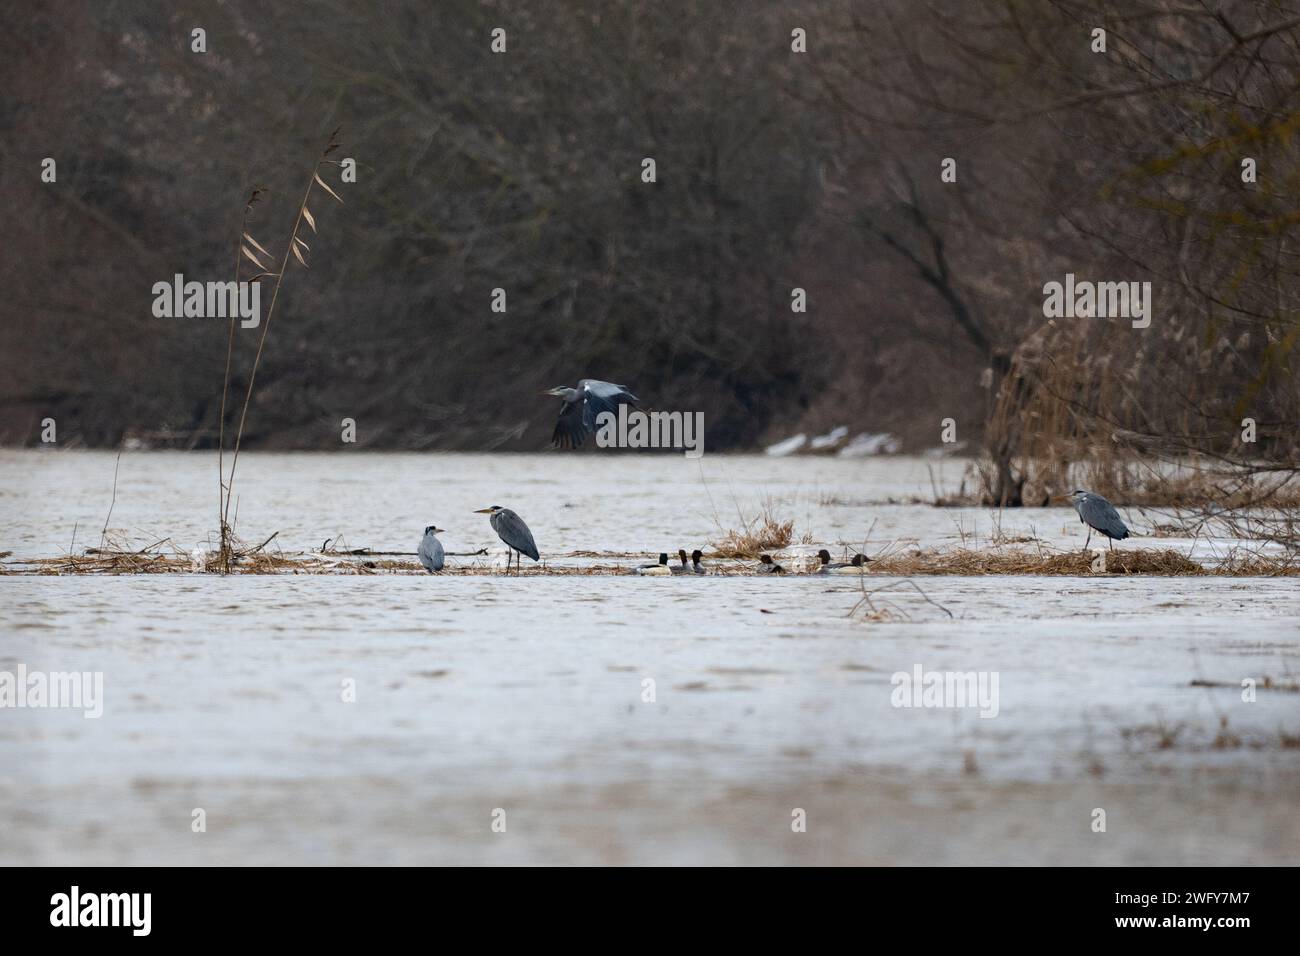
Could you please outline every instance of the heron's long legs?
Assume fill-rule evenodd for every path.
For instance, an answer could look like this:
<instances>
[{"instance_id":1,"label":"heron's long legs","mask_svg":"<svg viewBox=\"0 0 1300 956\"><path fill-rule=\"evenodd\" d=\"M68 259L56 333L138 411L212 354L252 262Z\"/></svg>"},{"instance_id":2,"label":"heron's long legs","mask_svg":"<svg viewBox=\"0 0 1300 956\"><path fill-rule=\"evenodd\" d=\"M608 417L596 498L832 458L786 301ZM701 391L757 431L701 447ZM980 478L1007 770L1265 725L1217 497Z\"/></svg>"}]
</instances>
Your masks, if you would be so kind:
<instances>
[{"instance_id":1,"label":"heron's long legs","mask_svg":"<svg viewBox=\"0 0 1300 956\"><path fill-rule=\"evenodd\" d=\"M1110 549L1113 553L1113 540L1112 538L1109 542Z\"/></svg>"},{"instance_id":2,"label":"heron's long legs","mask_svg":"<svg viewBox=\"0 0 1300 956\"><path fill-rule=\"evenodd\" d=\"M1089 527L1088 535L1085 542L1085 546L1084 550L1086 551L1090 542L1091 531L1091 527Z\"/></svg>"}]
</instances>

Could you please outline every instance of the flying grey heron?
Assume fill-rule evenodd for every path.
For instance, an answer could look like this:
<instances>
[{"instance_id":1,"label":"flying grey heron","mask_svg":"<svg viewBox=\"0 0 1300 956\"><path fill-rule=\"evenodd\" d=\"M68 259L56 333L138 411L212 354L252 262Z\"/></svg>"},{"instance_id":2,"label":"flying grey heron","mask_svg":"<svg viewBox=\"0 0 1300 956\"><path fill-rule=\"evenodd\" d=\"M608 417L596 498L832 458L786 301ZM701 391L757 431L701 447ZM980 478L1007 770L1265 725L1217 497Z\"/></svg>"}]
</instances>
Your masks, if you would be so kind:
<instances>
[{"instance_id":1,"label":"flying grey heron","mask_svg":"<svg viewBox=\"0 0 1300 956\"><path fill-rule=\"evenodd\" d=\"M539 561L539 553L530 530L521 518L511 510L495 505L488 508L478 510L474 513L488 514L491 526L501 539L511 549L507 554L507 573L509 572L511 553L528 556L535 561ZM516 557L517 567L521 558Z\"/></svg>"},{"instance_id":2,"label":"flying grey heron","mask_svg":"<svg viewBox=\"0 0 1300 956\"><path fill-rule=\"evenodd\" d=\"M1095 493L1075 489L1070 495L1058 496L1058 501L1062 498L1070 501L1080 518L1090 529L1083 550L1087 550L1092 531L1096 531L1111 539L1109 548L1113 551L1113 540L1121 540L1130 536L1129 530L1112 504L1104 497Z\"/></svg>"},{"instance_id":3,"label":"flying grey heron","mask_svg":"<svg viewBox=\"0 0 1300 956\"><path fill-rule=\"evenodd\" d=\"M817 553L822 564L817 573L824 574L860 574L866 571L865 564L872 560L859 553L848 563L831 563L829 551L822 549Z\"/></svg>"},{"instance_id":4,"label":"flying grey heron","mask_svg":"<svg viewBox=\"0 0 1300 956\"><path fill-rule=\"evenodd\" d=\"M433 525L425 527L424 536L419 545L417 553L421 564L431 573L439 571L443 568L445 559L443 546L436 536L438 533L442 533L445 529L440 529Z\"/></svg>"},{"instance_id":5,"label":"flying grey heron","mask_svg":"<svg viewBox=\"0 0 1300 956\"><path fill-rule=\"evenodd\" d=\"M660 553L657 563L637 566L634 570L636 574L640 575L661 576L666 576L675 572L668 566L668 557L667 553Z\"/></svg>"},{"instance_id":6,"label":"flying grey heron","mask_svg":"<svg viewBox=\"0 0 1300 956\"><path fill-rule=\"evenodd\" d=\"M576 448L582 445L587 435L598 428L597 418L603 411L617 414L619 407L626 404L634 405L640 400L624 386L593 379L584 379L579 381L576 388L561 386L546 390L541 393L563 398L563 402L559 417L552 436L552 445L560 448Z\"/></svg>"},{"instance_id":7,"label":"flying grey heron","mask_svg":"<svg viewBox=\"0 0 1300 956\"><path fill-rule=\"evenodd\" d=\"M767 573L784 574L785 570L781 565L776 563L770 555L762 554L760 557L761 566L760 571Z\"/></svg>"}]
</instances>

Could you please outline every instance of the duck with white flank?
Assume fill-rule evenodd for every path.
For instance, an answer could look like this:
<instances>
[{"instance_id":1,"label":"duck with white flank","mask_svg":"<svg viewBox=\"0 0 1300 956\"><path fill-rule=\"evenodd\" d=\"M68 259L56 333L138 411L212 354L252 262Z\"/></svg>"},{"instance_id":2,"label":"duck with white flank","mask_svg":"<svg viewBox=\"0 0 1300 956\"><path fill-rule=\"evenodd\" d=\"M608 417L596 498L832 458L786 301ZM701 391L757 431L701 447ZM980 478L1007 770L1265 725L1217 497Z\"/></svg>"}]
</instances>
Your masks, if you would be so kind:
<instances>
[{"instance_id":1,"label":"duck with white flank","mask_svg":"<svg viewBox=\"0 0 1300 956\"><path fill-rule=\"evenodd\" d=\"M668 557L667 553L660 553L657 564L651 564L641 565L634 568L634 572L639 575L662 576L667 576L675 572L668 566Z\"/></svg>"}]
</instances>

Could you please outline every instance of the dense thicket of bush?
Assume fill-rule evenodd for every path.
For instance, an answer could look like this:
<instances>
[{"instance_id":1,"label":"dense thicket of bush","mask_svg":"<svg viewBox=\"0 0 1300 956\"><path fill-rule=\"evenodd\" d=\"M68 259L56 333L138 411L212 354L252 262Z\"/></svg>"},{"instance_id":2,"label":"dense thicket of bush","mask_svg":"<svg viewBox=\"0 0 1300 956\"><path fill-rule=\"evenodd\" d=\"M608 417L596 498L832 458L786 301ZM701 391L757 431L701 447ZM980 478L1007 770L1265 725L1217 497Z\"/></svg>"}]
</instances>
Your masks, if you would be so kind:
<instances>
[{"instance_id":1,"label":"dense thicket of bush","mask_svg":"<svg viewBox=\"0 0 1300 956\"><path fill-rule=\"evenodd\" d=\"M336 125L360 172L342 207L320 208L310 270L289 274L269 338L244 447L338 447L340 418L355 417L362 446L544 448L556 409L537 390L590 375L625 383L655 407L705 411L709 448L746 447L797 428L853 427L899 431L913 448L938 443L941 418L956 419L959 439L987 439L1013 487L1026 453L1066 458L1118 431L1231 450L1246 415L1259 421L1259 453L1293 454L1300 399L1295 374L1300 22L1269 1L1237 0L1215 15L1189 4L974 1L939 4L829 0L798 5L681 0L446 2L390 0L381 14L349 0L282 5L233 0L223 4L50 3L15 15L2 110L7 246L0 268L8 314L1 329L0 442L34 444L47 414L59 422L61 444L115 445L128 433L202 447L214 438L227 330L220 320L154 318L151 285L176 273L206 281L232 277L241 210L254 185L269 189L250 223L257 240L280 256L313 159ZM1153 324L1043 317L1043 284L1069 272L1094 281L1152 281ZM239 332L236 385L249 367L257 333ZM42 158L57 159L57 183L40 182ZM791 312L792 288L807 289L808 312ZM506 289L508 313L490 311L492 289ZM641 182L643 158L655 158L658 182ZM190 51L193 28L206 30L207 53ZM490 51L493 28L506 30L507 53ZM956 183L940 180L943 158L956 159ZM1258 182L1241 181L1245 157L1257 161ZM792 30L806 30L807 53L792 51ZM1106 53L1092 50L1097 27L1106 29Z\"/></svg>"}]
</instances>

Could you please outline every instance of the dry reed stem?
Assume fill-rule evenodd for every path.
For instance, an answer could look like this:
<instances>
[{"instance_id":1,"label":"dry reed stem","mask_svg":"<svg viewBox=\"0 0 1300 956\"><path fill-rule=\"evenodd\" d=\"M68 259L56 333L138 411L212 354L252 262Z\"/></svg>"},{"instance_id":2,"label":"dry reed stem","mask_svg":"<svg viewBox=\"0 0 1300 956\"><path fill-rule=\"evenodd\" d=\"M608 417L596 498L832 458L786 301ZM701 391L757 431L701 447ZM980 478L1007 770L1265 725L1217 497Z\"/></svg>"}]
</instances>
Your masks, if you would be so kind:
<instances>
[{"instance_id":1,"label":"dry reed stem","mask_svg":"<svg viewBox=\"0 0 1300 956\"><path fill-rule=\"evenodd\" d=\"M342 200L319 176L320 167L328 162L327 157L339 147L337 136L341 127L333 131L326 146L313 168L311 177L298 208L293 227L278 271L273 273L264 271L254 278L273 275L276 281L262 326L236 433L229 477L223 484L225 500L221 516L221 543L220 558L224 570L229 570L231 555L228 545L230 504L232 499L234 478L241 447L248 409L251 401L268 331L272 320L290 254L306 268L308 264L297 246L304 244L298 234L304 220L316 232L316 223L307 206L314 187L318 185L341 204ZM242 241L246 239L261 252L266 252L245 230L241 236L240 253L265 270L259 259ZM223 416L224 412L224 391L229 385L229 360L223 392ZM219 453L219 468L222 457Z\"/></svg>"},{"instance_id":2,"label":"dry reed stem","mask_svg":"<svg viewBox=\"0 0 1300 956\"><path fill-rule=\"evenodd\" d=\"M743 530L728 529L720 540L711 544L717 557L728 558L757 559L761 553L776 551L788 547L793 539L794 525L793 520L782 521L773 515L770 506L765 505L763 512L758 518L744 523Z\"/></svg>"}]
</instances>

